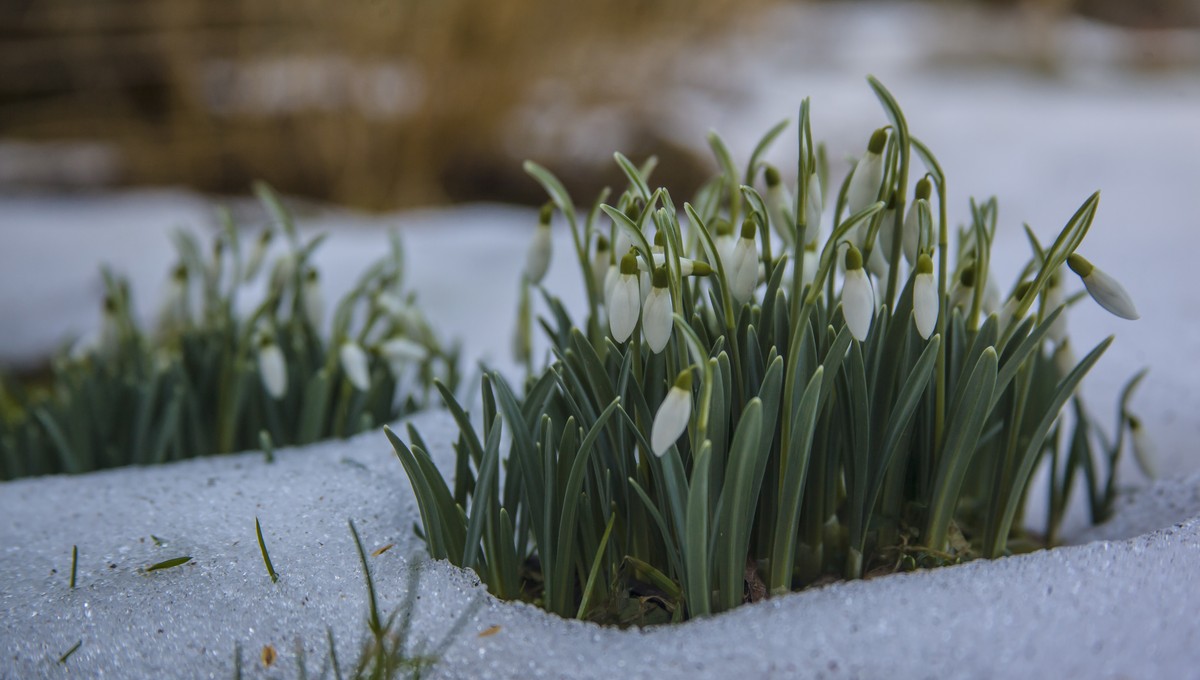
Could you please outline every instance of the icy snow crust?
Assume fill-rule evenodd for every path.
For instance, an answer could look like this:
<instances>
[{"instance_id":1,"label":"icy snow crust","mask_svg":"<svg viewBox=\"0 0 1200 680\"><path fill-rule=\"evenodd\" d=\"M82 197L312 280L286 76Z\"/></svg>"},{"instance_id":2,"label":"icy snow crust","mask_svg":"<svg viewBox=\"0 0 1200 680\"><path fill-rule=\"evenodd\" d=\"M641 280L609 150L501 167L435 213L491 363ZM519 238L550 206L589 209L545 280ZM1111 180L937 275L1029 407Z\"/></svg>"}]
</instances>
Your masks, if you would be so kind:
<instances>
[{"instance_id":1,"label":"icy snow crust","mask_svg":"<svg viewBox=\"0 0 1200 680\"><path fill-rule=\"evenodd\" d=\"M488 596L471 573L425 559L411 529L418 512L405 475L381 433L368 433L350 440L279 451L273 464L257 453L90 474L10 482L0 492L0 677L231 677L235 644L241 646L244 669L251 677L296 677L298 643L314 674L326 655L325 627L332 629L343 665L354 659L365 631L366 588L346 520L353 519L369 552L393 543L392 549L369 559L385 614L400 605L412 564L422 564L411 649L428 651L451 635L435 677L462 678L931 677L1187 677L1195 672L1200 642L1200 590L1193 584L1200 553L1200 519L1171 525L1175 510L1105 527L1112 540L994 561L849 583L798 593L684 625L625 632L556 618L528 605L502 603ZM448 414L433 412L413 418L443 472L452 472L455 426ZM1139 493L1136 498L1171 496L1194 512L1200 477L1195 476ZM258 516L280 582L270 583L253 529ZM194 558L186 565L148 574L145 567L183 554ZM77 588L68 589L71 545L79 545ZM269 670L258 660L263 646L272 645L280 656ZM479 605L462 630L448 630L463 609ZM62 665L57 659L80 639L83 645ZM1151 525L1161 529L1128 539Z\"/></svg>"},{"instance_id":2,"label":"icy snow crust","mask_svg":"<svg viewBox=\"0 0 1200 680\"><path fill-rule=\"evenodd\" d=\"M1134 370L1151 367L1133 405L1157 443L1166 480L1122 498L1114 523L1072 534L1081 545L995 561L837 585L783 597L682 626L623 632L556 619L532 607L494 601L464 572L426 561L411 528L419 517L407 479L380 432L278 454L273 465L256 453L85 475L23 480L0 485L0 677L231 677L236 644L250 677L296 677L298 643L315 673L326 659L325 628L333 630L343 667L353 661L365 631L366 589L346 521L354 520L369 551L395 544L370 560L385 613L400 603L411 565L423 564L412 651L430 650L443 639L456 615L477 603L481 607L453 637L435 673L438 677L661 678L686 677L1194 677L1200 664L1200 589L1194 586L1200 551L1200 478L1194 449L1200 427L1195 356L1200 355L1200 317L1188 264L1198 240L1191 202L1200 183L1200 80L1195 75L1114 77L1089 67L1096 59L1068 60L1063 77L1051 80L932 67L920 52L956 33L934 22L946 7L905 10L873 5L871 21L851 21L842 6L784 8L745 36L678 58L685 73L735 72L750 79L729 98L683 84L664 95L663 127L691 146L711 127L725 135L737 159L744 160L759 135L811 94L815 136L828 141L832 170L839 178L883 116L860 76L872 71L888 85L906 111L911 129L936 152L949 177L952 218L962 220L968 195L1000 197L999 282L1005 288L1028 252L1019 225L1027 221L1045 243L1093 189L1105 189L1096 222L1080 252L1125 283L1144 317L1134 324L1116 320L1086 301L1071 312L1071 333L1079 355L1110 332L1119 337L1085 385L1090 407L1111 424L1114 394ZM98 321L100 262L130 276L141 315L152 314L172 256L166 227L212 228L211 201L188 193L155 191L79 197L0 196L0 360L31 362L69 333L83 333ZM409 280L436 329L464 340L465 356L511 370L508 347L519 273L535 220L533 212L489 205L378 217L305 210L299 220L305 232L336 231L317 254L330 299L346 290L359 270L387 249L379 225L398 226L408 251ZM556 224L555 257L546 283L577 310L582 291L563 224ZM452 471L450 443L458 433L449 417L436 411L413 418L443 471ZM281 581L270 583L254 537L257 516ZM789 172L795 138L784 135L770 159ZM182 554L194 558L184 566L146 574L145 567ZM825 41L792 39L806 25L824 26ZM72 544L80 547L77 589L68 588ZM1089 49L1113 49L1113 42L1087 29ZM269 669L258 660L265 644L280 654ZM63 665L56 661L77 642L83 643ZM1139 479L1129 466L1121 479Z\"/></svg>"}]
</instances>

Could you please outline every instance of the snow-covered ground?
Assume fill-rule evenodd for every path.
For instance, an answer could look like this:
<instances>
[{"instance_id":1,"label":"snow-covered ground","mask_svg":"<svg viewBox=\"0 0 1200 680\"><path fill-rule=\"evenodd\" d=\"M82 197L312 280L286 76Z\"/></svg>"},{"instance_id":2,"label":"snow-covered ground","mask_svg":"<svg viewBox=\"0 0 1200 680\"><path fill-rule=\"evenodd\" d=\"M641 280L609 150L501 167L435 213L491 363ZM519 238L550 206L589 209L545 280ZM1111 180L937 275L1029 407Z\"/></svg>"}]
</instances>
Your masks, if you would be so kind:
<instances>
[{"instance_id":1,"label":"snow-covered ground","mask_svg":"<svg viewBox=\"0 0 1200 680\"><path fill-rule=\"evenodd\" d=\"M1107 414L1124 379L1143 366L1151 367L1133 405L1156 441L1166 481L1125 503L1116 523L1078 537L1096 543L1002 560L804 592L680 627L620 632L555 619L529 607L487 600L450 646L439 669L445 677L724 677L749 673L771 677L1188 677L1200 661L1200 592L1191 585L1200 554L1200 462L1196 456L1200 406L1195 358L1200 350L1200 308L1190 287L1190 253L1200 240L1192 198L1200 180L1200 76L1115 74L1072 61L1057 79L929 63L939 27L930 11L884 9L864 23L807 7L787 10L754 28L757 40L719 42L674 61L680 72L662 90L664 127L682 142L700 146L709 127L721 132L742 162L759 134L811 95L815 136L828 141L837 175L885 118L861 76L871 71L887 84L906 111L911 130L935 151L948 175L952 218L964 219L968 196L999 196L1001 224L995 251L1004 287L1028 253L1019 225L1027 221L1045 241L1093 190L1103 189L1100 212L1081 253L1126 284L1143 318L1122 322L1085 301L1071 315L1071 334L1079 350L1114 332L1119 337L1085 384L1091 408ZM325 626L331 626L347 660L363 628L365 590L345 520L354 519L370 550L394 542L397 547L371 560L386 610L400 602L407 567L420 547L410 529L418 514L407 481L380 433L369 433L348 441L283 452L272 466L258 454L0 484L0 678L77 674L123 677L228 677L237 643L249 670L268 678L296 676L293 651L299 639L314 670L323 656ZM31 362L70 333L83 333L98 320L100 262L129 275L143 315L151 314L171 259L169 227L209 227L211 201L182 191L145 191L93 196L0 196L0 361ZM302 228L334 232L317 256L331 297L346 289L358 270L387 248L381 225L398 227L408 251L409 280L430 319L446 337L461 337L468 357L507 366L517 279L536 217L528 209L470 206L373 217L332 209L303 214ZM429 564L422 579L416 639L438 641L458 612L483 595L466 574ZM547 283L571 302L581 296L563 225L557 225L557 252ZM443 468L449 470L452 424L443 413L416 417ZM281 581L272 586L263 569L252 529L258 515ZM816 44L789 37L820 16L835 39ZM147 575L139 569L183 553L195 558L186 566ZM71 545L80 546L79 588L67 589ZM697 74L731 73L721 92L702 87ZM785 136L773 158L790 166L795 137ZM279 662L264 670L257 653L268 643L280 652ZM80 639L84 642L64 666L56 660Z\"/></svg>"}]
</instances>

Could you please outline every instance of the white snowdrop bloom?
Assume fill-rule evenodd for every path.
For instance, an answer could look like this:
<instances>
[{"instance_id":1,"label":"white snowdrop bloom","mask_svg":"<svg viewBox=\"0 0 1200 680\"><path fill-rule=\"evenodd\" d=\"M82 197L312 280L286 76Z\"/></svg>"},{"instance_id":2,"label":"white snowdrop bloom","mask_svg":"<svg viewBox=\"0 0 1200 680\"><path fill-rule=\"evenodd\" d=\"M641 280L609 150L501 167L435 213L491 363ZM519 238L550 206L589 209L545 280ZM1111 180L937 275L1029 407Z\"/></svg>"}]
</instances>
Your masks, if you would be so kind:
<instances>
[{"instance_id":1,"label":"white snowdrop bloom","mask_svg":"<svg viewBox=\"0 0 1200 680\"><path fill-rule=\"evenodd\" d=\"M1131 298L1121 285L1112 277L1095 266L1083 257L1077 254L1071 254L1067 261L1068 266L1081 278L1090 296L1102 307L1116 316L1129 320L1135 320L1140 317Z\"/></svg>"},{"instance_id":2,"label":"white snowdrop bloom","mask_svg":"<svg viewBox=\"0 0 1200 680\"><path fill-rule=\"evenodd\" d=\"M982 305L982 310L984 314L990 314L998 311L1001 306L1001 292L993 276L989 272L983 293Z\"/></svg>"},{"instance_id":3,"label":"white snowdrop bloom","mask_svg":"<svg viewBox=\"0 0 1200 680\"><path fill-rule=\"evenodd\" d=\"M661 458L685 431L691 416L692 404L692 378L689 370L681 372L661 404L653 421L651 433L651 444L653 453Z\"/></svg>"},{"instance_id":4,"label":"white snowdrop bloom","mask_svg":"<svg viewBox=\"0 0 1200 680\"><path fill-rule=\"evenodd\" d=\"M735 301L740 304L750 300L758 281L759 275L759 260L755 237L757 229L755 221L751 218L747 218L743 224L740 237L733 247L726 270L731 294Z\"/></svg>"},{"instance_id":5,"label":"white snowdrop bloom","mask_svg":"<svg viewBox=\"0 0 1200 680\"><path fill-rule=\"evenodd\" d=\"M260 270L274 233L272 229L266 227L260 234L251 252L245 268L243 272L243 281L247 282L253 280L257 275Z\"/></svg>"},{"instance_id":6,"label":"white snowdrop bloom","mask_svg":"<svg viewBox=\"0 0 1200 680\"><path fill-rule=\"evenodd\" d=\"M1128 420L1132 442L1133 453L1138 466L1146 477L1153 479L1157 479L1157 456L1153 444L1137 416L1129 415Z\"/></svg>"},{"instance_id":7,"label":"white snowdrop bloom","mask_svg":"<svg viewBox=\"0 0 1200 680\"><path fill-rule=\"evenodd\" d=\"M524 273L531 283L537 284L541 282L548 270L552 251L552 236L550 227L553 208L551 204L547 204L541 209L538 225L528 251Z\"/></svg>"},{"instance_id":8,"label":"white snowdrop bloom","mask_svg":"<svg viewBox=\"0 0 1200 680\"><path fill-rule=\"evenodd\" d=\"M881 282L886 282L890 268L881 243L878 239L868 258L867 269L873 275Z\"/></svg>"},{"instance_id":9,"label":"white snowdrop bloom","mask_svg":"<svg viewBox=\"0 0 1200 680\"><path fill-rule=\"evenodd\" d=\"M160 331L167 331L184 327L190 323L190 317L188 293L188 271L185 265L179 264L173 270L169 280L160 306L158 320Z\"/></svg>"},{"instance_id":10,"label":"white snowdrop bloom","mask_svg":"<svg viewBox=\"0 0 1200 680\"><path fill-rule=\"evenodd\" d=\"M712 268L707 263L686 258L679 258L680 274L683 276L709 276L712 272ZM652 255L655 270L656 269L666 264L667 258L666 254L661 252L654 252ZM646 272L648 268L644 260L639 258L638 263L639 270Z\"/></svg>"},{"instance_id":11,"label":"white snowdrop bloom","mask_svg":"<svg viewBox=\"0 0 1200 680\"><path fill-rule=\"evenodd\" d=\"M1063 281L1064 277L1061 268L1051 276L1048 284L1045 301L1045 314L1049 315L1065 304ZM1047 331L1047 337L1056 343L1062 342L1067 337L1067 319L1065 308Z\"/></svg>"},{"instance_id":12,"label":"white snowdrop bloom","mask_svg":"<svg viewBox=\"0 0 1200 680\"><path fill-rule=\"evenodd\" d=\"M937 285L933 275L932 261L929 255L923 253L917 260L916 269L917 273L913 285L913 314L917 329L923 339L928 339L935 327L938 316L939 299Z\"/></svg>"},{"instance_id":13,"label":"white snowdrop bloom","mask_svg":"<svg viewBox=\"0 0 1200 680\"><path fill-rule=\"evenodd\" d=\"M855 215L877 200L883 176L883 153L887 139L887 131L882 128L874 132L869 142L867 151L858 161L851 177L846 196L848 215ZM847 231L846 238L854 243L856 247L861 248L865 237L863 225L861 223Z\"/></svg>"},{"instance_id":14,"label":"white snowdrop bloom","mask_svg":"<svg viewBox=\"0 0 1200 680\"><path fill-rule=\"evenodd\" d=\"M920 206L924 205L929 211L931 227L936 230L936 220L929 201L931 194L931 183L928 178L923 178L916 184L915 199L911 204L903 225L902 242L902 250L907 261L911 264L916 262L921 238L920 227Z\"/></svg>"},{"instance_id":15,"label":"white snowdrop bloom","mask_svg":"<svg viewBox=\"0 0 1200 680\"><path fill-rule=\"evenodd\" d=\"M605 273L603 288L603 300L605 309L611 308L611 303L612 293L620 275L620 268L618 264L610 264Z\"/></svg>"},{"instance_id":16,"label":"white snowdrop bloom","mask_svg":"<svg viewBox=\"0 0 1200 680\"><path fill-rule=\"evenodd\" d=\"M598 235L595 250L593 254L591 265L591 269L594 287L596 291L600 292L604 291L606 276L611 263L612 255L609 246L609 240L602 235Z\"/></svg>"},{"instance_id":17,"label":"white snowdrop bloom","mask_svg":"<svg viewBox=\"0 0 1200 680\"><path fill-rule=\"evenodd\" d=\"M355 389L366 392L370 386L368 358L361 346L351 340L342 343L339 349L339 356L343 372L345 373L347 379Z\"/></svg>"},{"instance_id":18,"label":"white snowdrop bloom","mask_svg":"<svg viewBox=\"0 0 1200 680\"><path fill-rule=\"evenodd\" d=\"M1010 324L1018 324L1022 321L1023 317L1019 318L1015 316L1021 301L1027 293L1032 283L1027 281L1018 285L1011 296L1007 299L1005 303L998 313L998 331L1001 335L1007 330Z\"/></svg>"},{"instance_id":19,"label":"white snowdrop bloom","mask_svg":"<svg viewBox=\"0 0 1200 680\"><path fill-rule=\"evenodd\" d=\"M613 285L608 304L610 331L614 340L619 343L628 340L637 323L641 304L639 277L635 255L631 253L626 255L621 259L620 273Z\"/></svg>"},{"instance_id":20,"label":"white snowdrop bloom","mask_svg":"<svg viewBox=\"0 0 1200 680\"><path fill-rule=\"evenodd\" d=\"M661 352L665 347L672 333L673 327L673 311L671 297L668 290L668 276L665 265L656 269L654 273L651 289L647 296L642 308L643 334L652 352L656 354Z\"/></svg>"},{"instance_id":21,"label":"white snowdrop bloom","mask_svg":"<svg viewBox=\"0 0 1200 680\"><path fill-rule=\"evenodd\" d=\"M795 226L791 218L789 207L792 203L792 198L782 182L779 172L775 167L768 165L765 171L765 175L767 187L766 204L770 225L789 248L795 243Z\"/></svg>"},{"instance_id":22,"label":"white snowdrop bloom","mask_svg":"<svg viewBox=\"0 0 1200 680\"><path fill-rule=\"evenodd\" d=\"M1075 367L1077 362L1072 348L1069 339L1063 339L1057 346L1052 356L1052 360L1060 379L1065 378Z\"/></svg>"},{"instance_id":23,"label":"white snowdrop bloom","mask_svg":"<svg viewBox=\"0 0 1200 680\"><path fill-rule=\"evenodd\" d=\"M273 340L265 339L260 342L258 353L258 362L260 378L269 395L276 400L281 399L287 392L287 371L285 358L280 348Z\"/></svg>"},{"instance_id":24,"label":"white snowdrop bloom","mask_svg":"<svg viewBox=\"0 0 1200 680\"><path fill-rule=\"evenodd\" d=\"M310 267L305 274L302 296L302 302L304 314L307 321L314 330L320 330L324 318L325 306L324 297L321 289L318 272Z\"/></svg>"},{"instance_id":25,"label":"white snowdrop bloom","mask_svg":"<svg viewBox=\"0 0 1200 680\"><path fill-rule=\"evenodd\" d=\"M279 290L287 286L291 281L295 273L296 263L296 259L293 253L287 253L277 259L272 269L270 279L272 289Z\"/></svg>"},{"instance_id":26,"label":"white snowdrop bloom","mask_svg":"<svg viewBox=\"0 0 1200 680\"><path fill-rule=\"evenodd\" d=\"M398 336L388 339L376 347L376 352L386 361L393 376L398 378L406 365L425 360L429 354L426 347L405 337Z\"/></svg>"},{"instance_id":27,"label":"white snowdrop bloom","mask_svg":"<svg viewBox=\"0 0 1200 680\"><path fill-rule=\"evenodd\" d=\"M818 174L813 172L809 178L805 199L805 242L806 249L810 244L815 248L818 242L820 231L820 220L823 210L822 190Z\"/></svg>"},{"instance_id":28,"label":"white snowdrop bloom","mask_svg":"<svg viewBox=\"0 0 1200 680\"><path fill-rule=\"evenodd\" d=\"M894 242L896 202L896 197L894 193L884 212L876 235L875 250L879 250L885 265L889 264ZM871 268L870 262L867 268Z\"/></svg>"},{"instance_id":29,"label":"white snowdrop bloom","mask_svg":"<svg viewBox=\"0 0 1200 680\"><path fill-rule=\"evenodd\" d=\"M842 294L842 307L846 322L853 337L861 342L865 341L869 330L875 309L875 301L871 284L863 268L861 252L850 243L845 256L845 277Z\"/></svg>"},{"instance_id":30,"label":"white snowdrop bloom","mask_svg":"<svg viewBox=\"0 0 1200 680\"><path fill-rule=\"evenodd\" d=\"M815 244L806 245L803 254L803 272L802 285L809 285L813 283L820 263L820 257Z\"/></svg>"}]
</instances>

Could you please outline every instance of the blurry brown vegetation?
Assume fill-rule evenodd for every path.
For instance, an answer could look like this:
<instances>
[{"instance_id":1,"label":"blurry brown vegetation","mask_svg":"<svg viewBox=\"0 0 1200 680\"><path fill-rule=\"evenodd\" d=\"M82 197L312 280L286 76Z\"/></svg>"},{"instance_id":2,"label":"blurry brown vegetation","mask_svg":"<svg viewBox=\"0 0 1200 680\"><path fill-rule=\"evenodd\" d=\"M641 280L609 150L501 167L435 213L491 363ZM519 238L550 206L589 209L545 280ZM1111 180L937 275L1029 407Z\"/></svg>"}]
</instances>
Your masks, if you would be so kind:
<instances>
[{"instance_id":1,"label":"blurry brown vegetation","mask_svg":"<svg viewBox=\"0 0 1200 680\"><path fill-rule=\"evenodd\" d=\"M569 84L577 96L625 102L654 96L655 56L704 39L738 13L769 0L615 0L607 2L563 2L559 0L354 0L343 3L313 0L86 0L10 0L0 4L0 138L32 141L61 140L106 141L118 148L122 183L179 183L210 191L244 192L254 179L266 179L284 191L366 208L383 208L456 199L536 200L541 192L521 172L513 141L507 139L513 114L547 81ZM635 125L630 156L673 152L651 136L638 135ZM594 184L602 178L564 175L570 180ZM664 163L689 173L688 164Z\"/></svg>"}]
</instances>

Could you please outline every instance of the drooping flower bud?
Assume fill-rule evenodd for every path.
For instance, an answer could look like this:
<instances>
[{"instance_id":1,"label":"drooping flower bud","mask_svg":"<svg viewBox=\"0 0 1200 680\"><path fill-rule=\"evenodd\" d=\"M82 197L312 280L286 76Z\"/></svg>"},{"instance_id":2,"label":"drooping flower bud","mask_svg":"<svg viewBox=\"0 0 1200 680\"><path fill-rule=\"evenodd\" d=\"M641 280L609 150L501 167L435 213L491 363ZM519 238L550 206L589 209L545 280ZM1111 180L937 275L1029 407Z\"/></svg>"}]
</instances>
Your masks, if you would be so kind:
<instances>
[{"instance_id":1,"label":"drooping flower bud","mask_svg":"<svg viewBox=\"0 0 1200 680\"><path fill-rule=\"evenodd\" d=\"M741 235L733 247L726 273L729 279L728 283L732 297L740 304L750 300L758 281L758 253L755 239L757 227L756 223L752 217L747 217L742 226Z\"/></svg>"},{"instance_id":2,"label":"drooping flower bud","mask_svg":"<svg viewBox=\"0 0 1200 680\"><path fill-rule=\"evenodd\" d=\"M905 258L911 264L917 261L919 245L921 239L920 224L920 206L925 205L930 215L930 225L936 229L932 212L929 201L931 194L931 181L927 178L923 178L916 184L915 198L909 209L903 225L902 247ZM927 239L932 234L926 234Z\"/></svg>"},{"instance_id":3,"label":"drooping flower bud","mask_svg":"<svg viewBox=\"0 0 1200 680\"><path fill-rule=\"evenodd\" d=\"M665 347L672 333L673 327L673 311L671 297L668 290L668 274L665 266L660 266L654 271L651 289L647 296L642 309L643 331L644 336L652 352L656 354L661 352Z\"/></svg>"},{"instance_id":4,"label":"drooping flower bud","mask_svg":"<svg viewBox=\"0 0 1200 680\"><path fill-rule=\"evenodd\" d=\"M963 268L959 274L958 279L952 288L948 305L948 311L957 308L963 310L965 314L970 310L973 303L976 274L975 264L972 264Z\"/></svg>"},{"instance_id":5,"label":"drooping flower bud","mask_svg":"<svg viewBox=\"0 0 1200 680\"><path fill-rule=\"evenodd\" d=\"M651 442L652 452L657 456L662 457L685 431L691 416L692 404L692 378L689 369L679 374L659 408L653 421L651 433Z\"/></svg>"},{"instance_id":6,"label":"drooping flower bud","mask_svg":"<svg viewBox=\"0 0 1200 680\"><path fill-rule=\"evenodd\" d=\"M325 305L323 293L321 289L318 271L314 268L308 268L305 274L302 296L302 301L305 318L313 330L319 330L324 319Z\"/></svg>"},{"instance_id":7,"label":"drooping flower bud","mask_svg":"<svg viewBox=\"0 0 1200 680\"><path fill-rule=\"evenodd\" d=\"M1157 454L1139 418L1131 414L1127 419L1131 435L1134 458L1144 475L1151 479L1157 479Z\"/></svg>"},{"instance_id":8,"label":"drooping flower bud","mask_svg":"<svg viewBox=\"0 0 1200 680\"><path fill-rule=\"evenodd\" d=\"M868 145L867 151L858 161L851 177L846 196L848 214L853 215L861 211L878 199L883 176L883 153L887 140L887 130L881 127L873 133ZM853 242L855 246L861 248L865 237L863 225L860 223L848 231L845 238Z\"/></svg>"},{"instance_id":9,"label":"drooping flower bud","mask_svg":"<svg viewBox=\"0 0 1200 680\"><path fill-rule=\"evenodd\" d=\"M639 275L636 256L629 252L621 260L620 273L613 285L608 302L610 332L617 343L624 342L630 337L637 323L641 302Z\"/></svg>"},{"instance_id":10,"label":"drooping flower bud","mask_svg":"<svg viewBox=\"0 0 1200 680\"><path fill-rule=\"evenodd\" d=\"M863 268L861 252L852 244L848 244L844 260L845 264L845 277L842 294L842 306L847 326L855 339L861 342L866 340L875 309L875 303L872 286Z\"/></svg>"},{"instance_id":11,"label":"drooping flower bud","mask_svg":"<svg viewBox=\"0 0 1200 680\"><path fill-rule=\"evenodd\" d=\"M281 399L287 392L287 371L285 358L279 346L270 337L263 337L260 341L258 352L258 361L260 378L268 394L274 399Z\"/></svg>"},{"instance_id":12,"label":"drooping flower bud","mask_svg":"<svg viewBox=\"0 0 1200 680\"><path fill-rule=\"evenodd\" d=\"M161 332L169 332L186 327L191 322L188 288L189 273L185 264L180 263L173 269L160 307L158 323Z\"/></svg>"},{"instance_id":13,"label":"drooping flower bud","mask_svg":"<svg viewBox=\"0 0 1200 680\"><path fill-rule=\"evenodd\" d=\"M424 361L429 355L427 348L405 337L398 336L387 340L377 346L375 351L386 361L393 376L398 378L404 367L409 364Z\"/></svg>"},{"instance_id":14,"label":"drooping flower bud","mask_svg":"<svg viewBox=\"0 0 1200 680\"><path fill-rule=\"evenodd\" d=\"M822 190L818 174L814 172L809 177L806 193L805 218L806 222L805 239L805 247L811 246L815 248L819 240L821 215L823 211L823 203Z\"/></svg>"},{"instance_id":15,"label":"drooping flower bud","mask_svg":"<svg viewBox=\"0 0 1200 680\"><path fill-rule=\"evenodd\" d=\"M351 340L342 343L339 349L339 356L343 372L345 373L347 379L354 388L360 391L368 391L370 384L368 358L361 346Z\"/></svg>"},{"instance_id":16,"label":"drooping flower bud","mask_svg":"<svg viewBox=\"0 0 1200 680\"><path fill-rule=\"evenodd\" d=\"M1131 298L1121 285L1112 277L1095 266L1083 257L1077 254L1072 254L1068 257L1067 264L1076 274L1080 276L1088 292L1099 305L1111 313L1121 318L1132 320L1138 319L1139 315Z\"/></svg>"},{"instance_id":17,"label":"drooping flower bud","mask_svg":"<svg viewBox=\"0 0 1200 680\"><path fill-rule=\"evenodd\" d=\"M599 291L603 291L606 274L611 264L612 256L608 239L602 235L597 235L596 248L593 254L591 268L595 290Z\"/></svg>"},{"instance_id":18,"label":"drooping flower bud","mask_svg":"<svg viewBox=\"0 0 1200 680\"><path fill-rule=\"evenodd\" d=\"M791 218L789 207L792 203L792 199L782 181L778 170L770 165L766 165L765 175L767 187L766 204L770 225L789 248L795 243L795 226Z\"/></svg>"},{"instance_id":19,"label":"drooping flower bud","mask_svg":"<svg viewBox=\"0 0 1200 680\"><path fill-rule=\"evenodd\" d=\"M548 203L542 207L539 216L539 222L528 251L524 273L530 282L536 284L541 282L548 270L552 248L552 237L550 228L553 211L553 204Z\"/></svg>"},{"instance_id":20,"label":"drooping flower bud","mask_svg":"<svg viewBox=\"0 0 1200 680\"><path fill-rule=\"evenodd\" d=\"M932 258L925 254L921 254L917 261L916 269L917 273L913 285L913 312L917 330L923 339L928 339L935 327L938 315L939 299L936 283L933 276Z\"/></svg>"}]
</instances>

